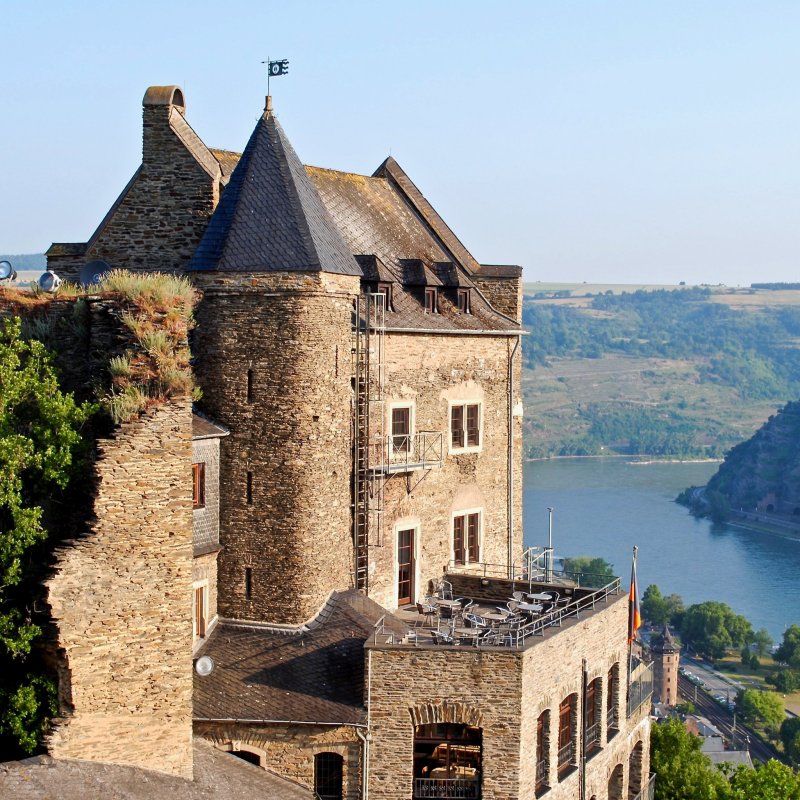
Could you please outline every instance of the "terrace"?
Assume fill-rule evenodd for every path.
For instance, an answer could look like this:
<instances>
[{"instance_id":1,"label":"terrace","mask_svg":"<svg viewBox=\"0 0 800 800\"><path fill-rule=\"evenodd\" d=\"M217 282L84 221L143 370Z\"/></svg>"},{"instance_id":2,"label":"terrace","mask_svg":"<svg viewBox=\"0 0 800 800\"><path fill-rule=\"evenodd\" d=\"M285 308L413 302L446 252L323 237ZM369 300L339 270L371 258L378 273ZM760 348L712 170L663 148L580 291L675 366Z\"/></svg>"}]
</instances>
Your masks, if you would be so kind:
<instances>
[{"instance_id":1,"label":"terrace","mask_svg":"<svg viewBox=\"0 0 800 800\"><path fill-rule=\"evenodd\" d=\"M392 630L387 624L387 617L381 617L375 625L370 644L384 647L466 647L520 650L606 608L622 594L619 577L597 586L580 586L580 581L592 581L594 576L569 576L550 570L545 574L528 569L516 577L501 577L495 565L481 564L459 565L453 564L436 591L423 602L399 610L392 615ZM398 618L408 626L405 632L399 633L395 624Z\"/></svg>"}]
</instances>

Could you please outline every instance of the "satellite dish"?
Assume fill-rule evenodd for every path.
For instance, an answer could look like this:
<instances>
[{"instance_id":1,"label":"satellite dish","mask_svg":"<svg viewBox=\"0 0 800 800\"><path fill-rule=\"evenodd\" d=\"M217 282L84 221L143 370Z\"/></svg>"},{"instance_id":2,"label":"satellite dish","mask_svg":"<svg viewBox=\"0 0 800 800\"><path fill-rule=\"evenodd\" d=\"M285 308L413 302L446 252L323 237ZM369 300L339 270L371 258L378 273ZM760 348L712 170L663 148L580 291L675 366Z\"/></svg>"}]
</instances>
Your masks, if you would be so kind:
<instances>
[{"instance_id":1,"label":"satellite dish","mask_svg":"<svg viewBox=\"0 0 800 800\"><path fill-rule=\"evenodd\" d=\"M79 283L83 286L92 286L100 283L107 273L111 272L111 268L104 260L92 260L83 266L79 273Z\"/></svg>"},{"instance_id":2,"label":"satellite dish","mask_svg":"<svg viewBox=\"0 0 800 800\"><path fill-rule=\"evenodd\" d=\"M38 285L43 291L51 293L56 291L60 286L62 281L53 271L47 271L38 279Z\"/></svg>"},{"instance_id":3,"label":"satellite dish","mask_svg":"<svg viewBox=\"0 0 800 800\"><path fill-rule=\"evenodd\" d=\"M11 281L16 280L17 274L10 262L6 260L2 260L0 263L0 281Z\"/></svg>"},{"instance_id":4,"label":"satellite dish","mask_svg":"<svg viewBox=\"0 0 800 800\"><path fill-rule=\"evenodd\" d=\"M211 657L206 655L197 659L195 663L195 670L199 676L206 676L210 674L214 668L215 664Z\"/></svg>"}]
</instances>

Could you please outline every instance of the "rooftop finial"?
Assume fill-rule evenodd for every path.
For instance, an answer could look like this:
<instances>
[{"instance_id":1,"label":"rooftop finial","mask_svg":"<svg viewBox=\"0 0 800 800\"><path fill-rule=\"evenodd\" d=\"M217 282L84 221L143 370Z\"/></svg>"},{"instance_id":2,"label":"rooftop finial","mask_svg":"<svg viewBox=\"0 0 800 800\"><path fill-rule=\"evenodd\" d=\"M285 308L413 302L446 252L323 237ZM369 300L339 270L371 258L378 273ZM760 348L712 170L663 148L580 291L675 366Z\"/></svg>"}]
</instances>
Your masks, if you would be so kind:
<instances>
[{"instance_id":1,"label":"rooftop finial","mask_svg":"<svg viewBox=\"0 0 800 800\"><path fill-rule=\"evenodd\" d=\"M273 112L272 95L267 95L265 99L265 115L271 115Z\"/></svg>"}]
</instances>

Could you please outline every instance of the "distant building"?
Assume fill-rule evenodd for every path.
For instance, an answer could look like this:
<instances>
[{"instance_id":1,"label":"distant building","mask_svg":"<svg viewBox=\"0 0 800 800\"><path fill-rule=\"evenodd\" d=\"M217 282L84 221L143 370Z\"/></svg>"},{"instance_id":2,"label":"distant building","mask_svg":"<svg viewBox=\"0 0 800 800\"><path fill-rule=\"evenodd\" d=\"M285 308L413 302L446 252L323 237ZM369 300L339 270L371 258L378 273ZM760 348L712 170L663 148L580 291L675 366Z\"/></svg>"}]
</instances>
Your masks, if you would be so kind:
<instances>
[{"instance_id":1,"label":"distant building","mask_svg":"<svg viewBox=\"0 0 800 800\"><path fill-rule=\"evenodd\" d=\"M650 642L650 648L653 658L654 684L654 702L673 707L678 701L678 677L680 661L680 647L674 639L667 625L665 625L663 630L659 635L653 636Z\"/></svg>"}]
</instances>

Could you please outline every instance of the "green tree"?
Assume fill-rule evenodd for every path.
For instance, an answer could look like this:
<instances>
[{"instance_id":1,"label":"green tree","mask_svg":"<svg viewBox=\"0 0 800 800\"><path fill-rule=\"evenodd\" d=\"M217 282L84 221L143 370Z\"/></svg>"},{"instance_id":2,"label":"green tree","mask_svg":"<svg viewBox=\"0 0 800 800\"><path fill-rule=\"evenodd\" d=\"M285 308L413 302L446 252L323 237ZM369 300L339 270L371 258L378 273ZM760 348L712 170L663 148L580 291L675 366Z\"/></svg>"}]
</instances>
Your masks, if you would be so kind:
<instances>
[{"instance_id":1,"label":"green tree","mask_svg":"<svg viewBox=\"0 0 800 800\"><path fill-rule=\"evenodd\" d=\"M753 635L753 643L755 651L759 656L763 657L768 653L774 642L772 637L766 629L762 627Z\"/></svg>"},{"instance_id":2,"label":"green tree","mask_svg":"<svg viewBox=\"0 0 800 800\"><path fill-rule=\"evenodd\" d=\"M599 588L611 582L615 578L613 565L600 557L580 556L564 559L564 571L570 575L578 578L581 586L595 587Z\"/></svg>"},{"instance_id":3,"label":"green tree","mask_svg":"<svg viewBox=\"0 0 800 800\"><path fill-rule=\"evenodd\" d=\"M796 764L800 763L800 718L794 717L784 719L779 730L779 736L784 748L784 752L791 761Z\"/></svg>"},{"instance_id":4,"label":"green tree","mask_svg":"<svg viewBox=\"0 0 800 800\"><path fill-rule=\"evenodd\" d=\"M800 779L790 767L772 759L765 764L758 766L754 769L741 765L732 772L729 777L730 784L727 796L730 800L800 800Z\"/></svg>"},{"instance_id":5,"label":"green tree","mask_svg":"<svg viewBox=\"0 0 800 800\"><path fill-rule=\"evenodd\" d=\"M672 593L664 598L669 608L669 621L671 625L677 628L680 628L685 611L685 607L681 596L675 593Z\"/></svg>"},{"instance_id":6,"label":"green tree","mask_svg":"<svg viewBox=\"0 0 800 800\"><path fill-rule=\"evenodd\" d=\"M739 693L737 700L737 708L743 720L748 723L755 725L761 725L766 731L772 735L777 733L785 717L785 711L782 698L777 693L750 689L745 689Z\"/></svg>"},{"instance_id":7,"label":"green tree","mask_svg":"<svg viewBox=\"0 0 800 800\"><path fill-rule=\"evenodd\" d=\"M752 625L745 618L734 613L730 607L723 603L715 601L708 601L703 603L690 606L683 615L681 631L684 640L690 642L697 651L715 660L723 657L728 648L744 646L753 639Z\"/></svg>"},{"instance_id":8,"label":"green tree","mask_svg":"<svg viewBox=\"0 0 800 800\"><path fill-rule=\"evenodd\" d=\"M797 691L800 687L800 671L789 669L784 669L774 674L767 676L766 680L770 683L775 686L777 690L785 694Z\"/></svg>"},{"instance_id":9,"label":"green tree","mask_svg":"<svg viewBox=\"0 0 800 800\"><path fill-rule=\"evenodd\" d=\"M780 663L785 663L800 669L800 626L796 625L790 625L784 632L783 639L773 656L776 661Z\"/></svg>"},{"instance_id":10,"label":"green tree","mask_svg":"<svg viewBox=\"0 0 800 800\"><path fill-rule=\"evenodd\" d=\"M654 626L661 627L668 623L670 619L670 609L668 601L662 594L659 588L656 584L651 584L646 588L641 600L641 609L644 619L650 624Z\"/></svg>"},{"instance_id":11,"label":"green tree","mask_svg":"<svg viewBox=\"0 0 800 800\"><path fill-rule=\"evenodd\" d=\"M707 756L700 752L701 741L698 737L688 732L678 719L671 719L663 723L653 725L651 732L651 769L656 775L656 800L726 800L728 787L725 777L717 770L713 768Z\"/></svg>"},{"instance_id":12,"label":"green tree","mask_svg":"<svg viewBox=\"0 0 800 800\"><path fill-rule=\"evenodd\" d=\"M7 753L14 750L33 751L54 708L54 685L43 674L33 647L42 630L31 618L28 610L41 562L41 548L48 536L43 521L46 506L66 488L73 473L81 443L80 429L94 410L90 404L77 405L72 395L60 391L51 356L39 341L22 339L20 320L0 322L0 749Z\"/></svg>"}]
</instances>

